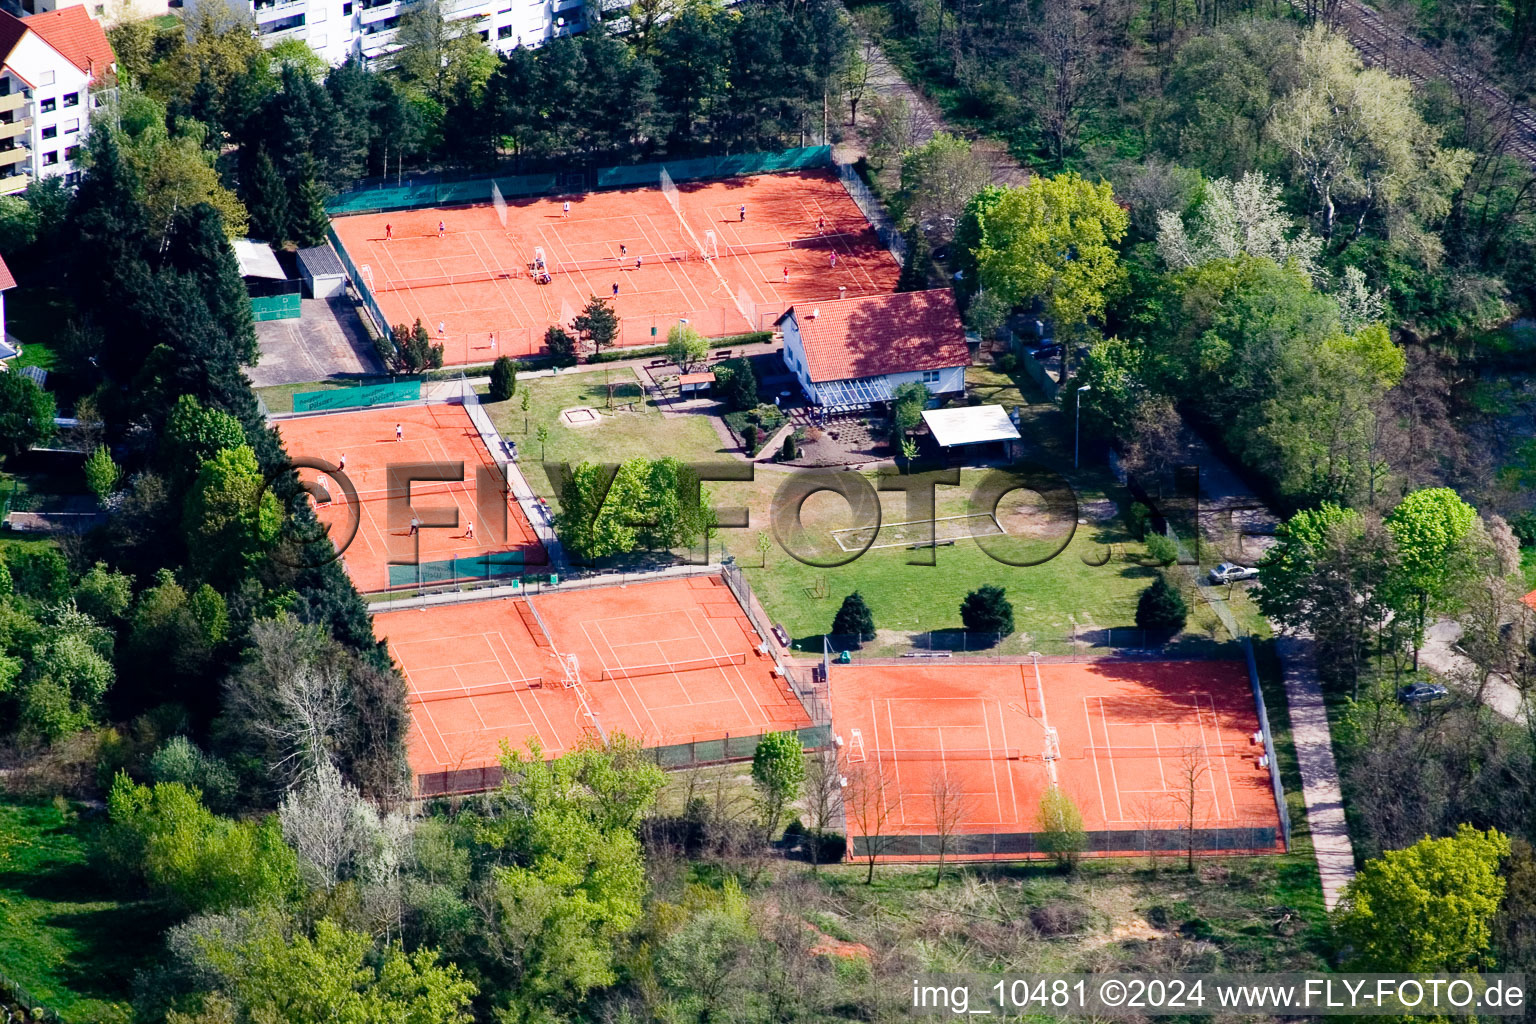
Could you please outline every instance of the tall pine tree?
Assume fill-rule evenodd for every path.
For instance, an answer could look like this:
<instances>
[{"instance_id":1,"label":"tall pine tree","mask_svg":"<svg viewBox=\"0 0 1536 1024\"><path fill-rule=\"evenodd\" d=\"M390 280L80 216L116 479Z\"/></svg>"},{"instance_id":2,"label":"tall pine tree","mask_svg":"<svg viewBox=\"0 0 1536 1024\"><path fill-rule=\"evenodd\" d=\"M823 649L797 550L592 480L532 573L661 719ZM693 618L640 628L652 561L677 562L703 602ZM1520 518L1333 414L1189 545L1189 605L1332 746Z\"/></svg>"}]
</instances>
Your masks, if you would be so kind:
<instances>
[{"instance_id":1,"label":"tall pine tree","mask_svg":"<svg viewBox=\"0 0 1536 1024\"><path fill-rule=\"evenodd\" d=\"M296 190L290 220L290 235L302 248L325 244L329 222L324 203L325 190L317 180L311 162L307 165Z\"/></svg>"},{"instance_id":2,"label":"tall pine tree","mask_svg":"<svg viewBox=\"0 0 1536 1024\"><path fill-rule=\"evenodd\" d=\"M265 147L258 149L244 196L250 219L250 230L253 237L278 245L289 238L289 209L287 189Z\"/></svg>"}]
</instances>

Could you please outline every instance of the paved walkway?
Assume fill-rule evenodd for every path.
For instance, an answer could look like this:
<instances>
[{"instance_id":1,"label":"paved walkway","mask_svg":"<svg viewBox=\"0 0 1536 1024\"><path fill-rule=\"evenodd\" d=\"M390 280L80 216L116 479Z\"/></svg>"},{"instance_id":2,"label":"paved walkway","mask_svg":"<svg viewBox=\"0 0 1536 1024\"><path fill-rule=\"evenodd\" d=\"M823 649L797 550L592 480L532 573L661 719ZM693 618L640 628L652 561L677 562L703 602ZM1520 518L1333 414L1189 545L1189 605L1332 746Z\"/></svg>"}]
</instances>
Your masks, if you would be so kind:
<instances>
[{"instance_id":1,"label":"paved walkway","mask_svg":"<svg viewBox=\"0 0 1536 1024\"><path fill-rule=\"evenodd\" d=\"M1293 743L1297 755L1312 840L1327 909L1335 909L1344 888L1355 876L1354 855L1345 817L1339 775L1334 756L1327 712L1315 667L1313 644L1310 638L1281 635L1274 640L1282 665Z\"/></svg>"}]
</instances>

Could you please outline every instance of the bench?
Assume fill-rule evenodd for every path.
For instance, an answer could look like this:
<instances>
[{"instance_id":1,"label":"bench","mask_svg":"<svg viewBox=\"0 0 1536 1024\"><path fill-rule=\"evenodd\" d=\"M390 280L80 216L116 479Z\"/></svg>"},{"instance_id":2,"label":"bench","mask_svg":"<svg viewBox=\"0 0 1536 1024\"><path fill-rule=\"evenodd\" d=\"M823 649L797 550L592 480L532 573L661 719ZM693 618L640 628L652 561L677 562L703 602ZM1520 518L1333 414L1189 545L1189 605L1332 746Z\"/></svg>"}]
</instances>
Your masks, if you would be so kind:
<instances>
[{"instance_id":1,"label":"bench","mask_svg":"<svg viewBox=\"0 0 1536 1024\"><path fill-rule=\"evenodd\" d=\"M653 368L664 367L670 365L670 361L666 359L657 359L647 363L647 368Z\"/></svg>"},{"instance_id":2,"label":"bench","mask_svg":"<svg viewBox=\"0 0 1536 1024\"><path fill-rule=\"evenodd\" d=\"M720 350L712 354L711 359L714 360L722 360L730 358L732 355L732 350Z\"/></svg>"},{"instance_id":3,"label":"bench","mask_svg":"<svg viewBox=\"0 0 1536 1024\"><path fill-rule=\"evenodd\" d=\"M903 654L902 657L907 658L950 658L953 652L943 651L915 651Z\"/></svg>"}]
</instances>

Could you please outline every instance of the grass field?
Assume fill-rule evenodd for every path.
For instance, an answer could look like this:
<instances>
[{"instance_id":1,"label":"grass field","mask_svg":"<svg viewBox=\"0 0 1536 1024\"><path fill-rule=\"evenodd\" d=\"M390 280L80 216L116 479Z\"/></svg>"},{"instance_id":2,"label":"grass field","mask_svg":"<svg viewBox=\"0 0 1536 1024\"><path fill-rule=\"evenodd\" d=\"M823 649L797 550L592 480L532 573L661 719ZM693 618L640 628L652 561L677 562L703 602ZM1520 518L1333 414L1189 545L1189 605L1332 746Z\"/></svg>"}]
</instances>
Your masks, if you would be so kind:
<instances>
[{"instance_id":1,"label":"grass field","mask_svg":"<svg viewBox=\"0 0 1536 1024\"><path fill-rule=\"evenodd\" d=\"M518 442L522 467L531 487L554 502L556 498L540 465L542 461L591 462L619 462L632 457L660 458L669 455L686 461L729 459L718 434L703 415L664 417L651 400L644 397L638 381L628 368L612 368L518 380L517 392L509 401L483 405L504 438ZM597 424L578 428L567 425L560 417L561 410L582 405L598 410L603 419ZM633 411L609 412L609 383L614 385L613 406L634 405ZM547 427L548 439L542 446L536 437L539 426ZM530 397L527 411L521 407L525 391Z\"/></svg>"},{"instance_id":2,"label":"grass field","mask_svg":"<svg viewBox=\"0 0 1536 1024\"><path fill-rule=\"evenodd\" d=\"M34 1000L58 1011L68 1022L105 1022L131 1019L127 1007L134 971L149 966L159 947L158 935L167 923L159 909L150 903L119 900L89 864L87 829L74 810L49 804L7 803L0 804L0 969L29 991Z\"/></svg>"}]
</instances>

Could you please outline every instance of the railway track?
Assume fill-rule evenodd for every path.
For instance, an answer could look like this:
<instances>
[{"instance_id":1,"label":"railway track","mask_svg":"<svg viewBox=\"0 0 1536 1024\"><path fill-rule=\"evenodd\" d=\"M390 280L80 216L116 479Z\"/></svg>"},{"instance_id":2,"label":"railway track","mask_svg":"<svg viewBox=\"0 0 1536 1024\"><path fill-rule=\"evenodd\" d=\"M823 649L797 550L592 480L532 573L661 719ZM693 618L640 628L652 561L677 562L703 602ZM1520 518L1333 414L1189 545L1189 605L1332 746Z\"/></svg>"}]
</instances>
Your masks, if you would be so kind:
<instances>
[{"instance_id":1,"label":"railway track","mask_svg":"<svg viewBox=\"0 0 1536 1024\"><path fill-rule=\"evenodd\" d=\"M1339 0L1337 22L1367 63L1406 77L1416 85L1435 79L1446 80L1462 93L1477 96L1499 117L1504 118L1507 128L1506 150L1536 167L1536 113L1514 101L1477 71L1451 63L1416 39L1389 25L1378 10L1356 0ZM1294 8L1307 12L1309 0L1289 0Z\"/></svg>"}]
</instances>

